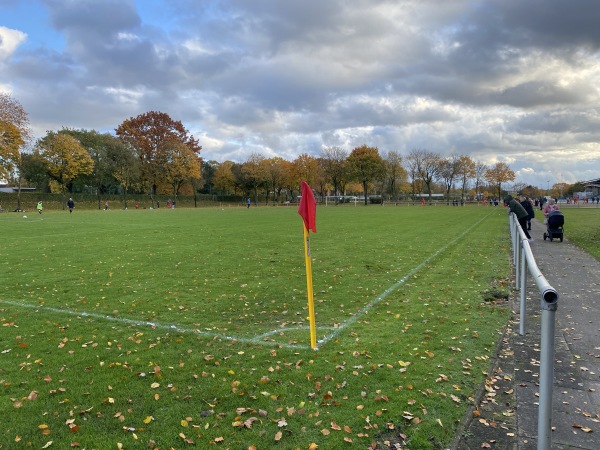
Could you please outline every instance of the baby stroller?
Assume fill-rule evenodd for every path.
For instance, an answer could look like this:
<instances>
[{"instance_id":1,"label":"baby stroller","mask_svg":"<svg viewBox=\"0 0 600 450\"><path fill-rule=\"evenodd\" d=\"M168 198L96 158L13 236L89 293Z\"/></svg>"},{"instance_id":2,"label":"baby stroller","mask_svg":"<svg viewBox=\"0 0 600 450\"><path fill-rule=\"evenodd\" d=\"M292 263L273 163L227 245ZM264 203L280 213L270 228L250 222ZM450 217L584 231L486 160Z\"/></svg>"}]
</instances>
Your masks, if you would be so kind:
<instances>
[{"instance_id":1,"label":"baby stroller","mask_svg":"<svg viewBox=\"0 0 600 450\"><path fill-rule=\"evenodd\" d=\"M543 235L544 239L549 238L552 243L553 238L559 238L561 243L563 240L563 234L564 216L558 209L549 213L548 217L547 230Z\"/></svg>"}]
</instances>

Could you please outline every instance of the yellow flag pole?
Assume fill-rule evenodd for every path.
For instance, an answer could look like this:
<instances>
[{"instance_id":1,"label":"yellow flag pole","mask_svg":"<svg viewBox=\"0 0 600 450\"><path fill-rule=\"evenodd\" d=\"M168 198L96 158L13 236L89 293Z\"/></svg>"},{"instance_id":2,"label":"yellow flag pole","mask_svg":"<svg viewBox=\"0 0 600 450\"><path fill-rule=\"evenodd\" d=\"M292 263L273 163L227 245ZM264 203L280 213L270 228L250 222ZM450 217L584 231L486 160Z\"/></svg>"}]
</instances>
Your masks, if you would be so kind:
<instances>
[{"instance_id":1,"label":"yellow flag pole","mask_svg":"<svg viewBox=\"0 0 600 450\"><path fill-rule=\"evenodd\" d=\"M316 341L316 330L314 304L313 290L312 275L312 268L310 250L310 245L309 232L304 223L303 225L304 237L305 259L306 273L309 316L310 332L310 342L311 348L315 349L317 348Z\"/></svg>"}]
</instances>

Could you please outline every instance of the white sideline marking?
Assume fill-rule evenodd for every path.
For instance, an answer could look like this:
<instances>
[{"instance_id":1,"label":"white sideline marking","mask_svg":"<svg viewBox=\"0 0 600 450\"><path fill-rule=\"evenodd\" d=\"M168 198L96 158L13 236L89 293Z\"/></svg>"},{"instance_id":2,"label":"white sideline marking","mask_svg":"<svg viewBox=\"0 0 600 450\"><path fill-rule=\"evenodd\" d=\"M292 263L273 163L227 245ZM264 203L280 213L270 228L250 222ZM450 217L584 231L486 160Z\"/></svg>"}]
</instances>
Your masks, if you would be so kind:
<instances>
[{"instance_id":1,"label":"white sideline marking","mask_svg":"<svg viewBox=\"0 0 600 450\"><path fill-rule=\"evenodd\" d=\"M169 325L161 324L156 322L142 321L87 312L80 312L41 305L34 305L4 300L0 299L0 303L17 307L46 311L50 311L58 314L71 315L83 318L90 317L96 319L105 320L125 324L137 326L147 326L151 328L183 333L195 334L206 337L217 338L230 341L271 346L277 346L289 348L301 348L306 346L302 345L290 344L264 340L268 335L289 329L278 330L251 338L238 337L194 329L185 328L174 325ZM262 336L263 340L259 340Z\"/></svg>"},{"instance_id":2,"label":"white sideline marking","mask_svg":"<svg viewBox=\"0 0 600 450\"><path fill-rule=\"evenodd\" d=\"M303 326L277 329L269 331L251 338L238 337L194 329L185 328L174 325L166 325L155 322L141 321L88 312L80 312L41 305L33 305L0 299L0 303L22 308L46 310L59 314L73 315L84 318L88 317L136 326L148 326L154 329L159 329L214 338L218 338L229 341L260 345L281 347L295 349L311 349L305 344L294 344L265 340L270 336L284 332L305 330L309 330L309 326ZM349 326L355 323L359 317L367 313L371 308L379 303L408 280L413 275L419 271L434 258L461 239L496 210L492 211L455 238L432 254L397 281L356 313L335 328L329 327L323 327L334 331L316 342L322 346L335 338Z\"/></svg>"},{"instance_id":3,"label":"white sideline marking","mask_svg":"<svg viewBox=\"0 0 600 450\"><path fill-rule=\"evenodd\" d=\"M334 331L320 340L317 341L318 344L325 344L339 335L343 330L357 321L359 317L367 313L371 308L379 303L387 297L391 293L403 284L413 275L423 268L428 263L434 258L456 242L461 239L466 235L474 228L491 215L494 210L492 211L470 227L465 230L464 232L435 252L418 265L411 270L405 275L381 294L362 308L354 315L340 324Z\"/></svg>"}]
</instances>

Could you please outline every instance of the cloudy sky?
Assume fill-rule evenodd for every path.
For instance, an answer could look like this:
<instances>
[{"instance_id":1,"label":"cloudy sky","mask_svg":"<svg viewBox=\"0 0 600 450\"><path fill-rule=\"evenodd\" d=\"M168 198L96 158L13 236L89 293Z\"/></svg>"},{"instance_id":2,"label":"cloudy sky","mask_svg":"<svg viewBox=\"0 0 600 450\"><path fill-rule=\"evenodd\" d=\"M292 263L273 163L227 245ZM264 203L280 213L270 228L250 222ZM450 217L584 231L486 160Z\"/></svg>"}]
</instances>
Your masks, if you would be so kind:
<instances>
[{"instance_id":1,"label":"cloudy sky","mask_svg":"<svg viewBox=\"0 0 600 450\"><path fill-rule=\"evenodd\" d=\"M517 181L540 186L600 177L600 1L587 0L89 0L0 0L0 89L16 98L26 108L36 137L66 127L112 132L124 120L152 110L164 112L183 123L203 147L201 154L207 160L244 162L253 152L292 160L302 152L318 156L325 146L339 146L349 151L364 144L407 155L412 149L425 149L446 155L467 154L488 165L503 160L517 173Z\"/></svg>"}]
</instances>

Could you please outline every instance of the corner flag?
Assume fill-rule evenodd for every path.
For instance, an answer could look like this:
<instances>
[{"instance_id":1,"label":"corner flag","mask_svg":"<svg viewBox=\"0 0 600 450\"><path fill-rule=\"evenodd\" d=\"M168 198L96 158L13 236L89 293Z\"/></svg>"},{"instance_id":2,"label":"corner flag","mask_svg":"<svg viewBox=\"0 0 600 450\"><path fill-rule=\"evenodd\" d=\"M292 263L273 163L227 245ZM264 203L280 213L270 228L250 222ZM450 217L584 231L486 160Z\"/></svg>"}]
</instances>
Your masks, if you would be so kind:
<instances>
[{"instance_id":1,"label":"corner flag","mask_svg":"<svg viewBox=\"0 0 600 450\"><path fill-rule=\"evenodd\" d=\"M302 216L304 224L303 228L306 272L308 305L309 312L310 336L311 348L316 349L316 331L312 277L312 271L310 247L309 229L316 233L316 202L312 190L306 182L302 181L301 186L301 200L298 209L299 216Z\"/></svg>"},{"instance_id":2,"label":"corner flag","mask_svg":"<svg viewBox=\"0 0 600 450\"><path fill-rule=\"evenodd\" d=\"M316 233L316 202L312 190L306 182L302 180L301 185L301 200L298 208L298 212L302 217L304 221L305 226L307 230L311 230Z\"/></svg>"}]
</instances>

